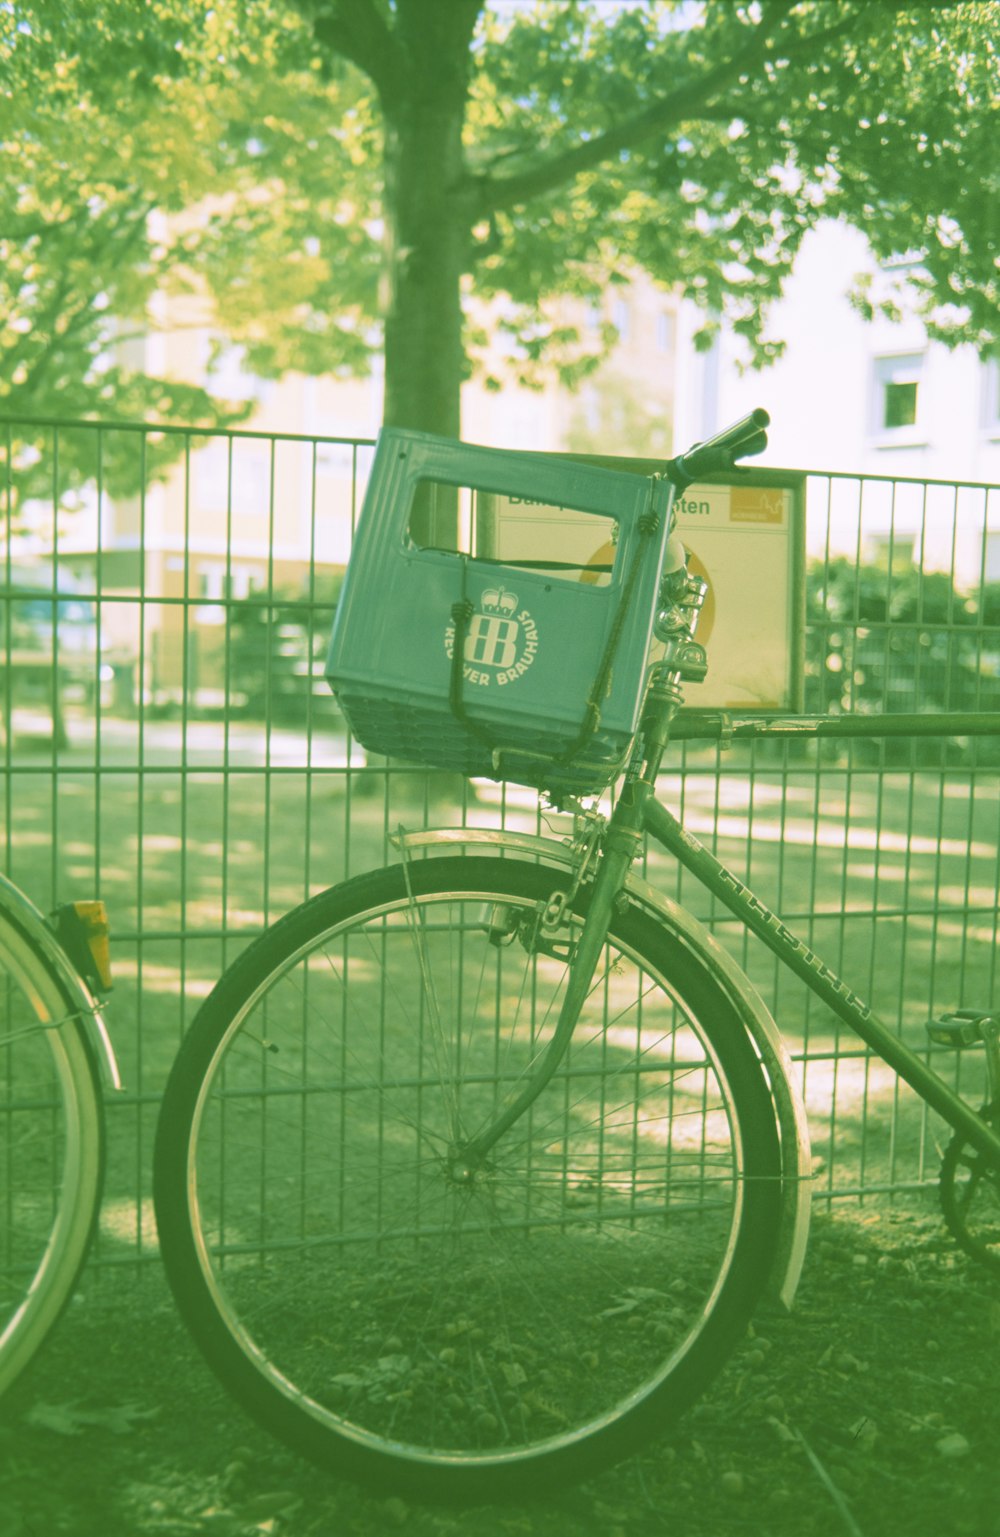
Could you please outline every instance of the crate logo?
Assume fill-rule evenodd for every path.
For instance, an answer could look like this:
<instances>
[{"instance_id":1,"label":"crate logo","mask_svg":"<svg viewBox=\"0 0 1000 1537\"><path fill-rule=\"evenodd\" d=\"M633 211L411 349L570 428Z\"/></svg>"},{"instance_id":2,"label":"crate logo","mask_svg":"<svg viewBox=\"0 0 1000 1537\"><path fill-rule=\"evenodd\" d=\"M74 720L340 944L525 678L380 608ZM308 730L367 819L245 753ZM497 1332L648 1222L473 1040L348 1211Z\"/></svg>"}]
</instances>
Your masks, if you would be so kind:
<instances>
[{"instance_id":1,"label":"crate logo","mask_svg":"<svg viewBox=\"0 0 1000 1537\"><path fill-rule=\"evenodd\" d=\"M466 681L478 686L504 686L517 680L527 672L537 654L538 634L535 622L527 609L518 609L518 596L500 586L484 590L480 598L480 608L470 616L464 646L463 675ZM445 651L450 660L454 654L455 626L450 623L445 632Z\"/></svg>"}]
</instances>

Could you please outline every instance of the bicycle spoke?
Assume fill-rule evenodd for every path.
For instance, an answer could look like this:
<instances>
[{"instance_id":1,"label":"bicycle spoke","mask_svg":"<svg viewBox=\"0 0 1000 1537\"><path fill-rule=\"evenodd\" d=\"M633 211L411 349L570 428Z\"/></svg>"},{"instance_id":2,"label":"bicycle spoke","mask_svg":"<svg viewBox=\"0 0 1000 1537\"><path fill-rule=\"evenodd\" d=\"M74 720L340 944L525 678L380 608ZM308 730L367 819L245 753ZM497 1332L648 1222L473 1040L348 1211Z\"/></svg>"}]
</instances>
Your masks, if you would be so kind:
<instances>
[{"instance_id":1,"label":"bicycle spoke","mask_svg":"<svg viewBox=\"0 0 1000 1537\"><path fill-rule=\"evenodd\" d=\"M620 942L608 943L581 1002L579 1022L559 1063L545 1061L559 1019L578 919L543 947L531 938L553 887L543 869L480 860L484 886L432 889L443 861L431 860L373 890L371 907L289 940L262 978L248 979L245 1006L215 1024L206 1004L203 1069L213 1076L186 1110L165 1105L160 1140L172 1142L173 1166L196 1170L198 1245L211 1304L195 1327L223 1317L228 1347L274 1387L276 1412L283 1419L290 1383L316 1431L374 1453L407 1446L415 1459L458 1465L581 1444L659 1388L709 1329L747 1201L743 1146L734 1136L733 1092L702 1021L667 975ZM491 1125L518 1098L525 1108L486 1153L463 1161L464 1136ZM179 1264L162 1191L177 1173L158 1175L157 1215L172 1280ZM545 1062L546 1085L532 1101L522 1093Z\"/></svg>"}]
</instances>

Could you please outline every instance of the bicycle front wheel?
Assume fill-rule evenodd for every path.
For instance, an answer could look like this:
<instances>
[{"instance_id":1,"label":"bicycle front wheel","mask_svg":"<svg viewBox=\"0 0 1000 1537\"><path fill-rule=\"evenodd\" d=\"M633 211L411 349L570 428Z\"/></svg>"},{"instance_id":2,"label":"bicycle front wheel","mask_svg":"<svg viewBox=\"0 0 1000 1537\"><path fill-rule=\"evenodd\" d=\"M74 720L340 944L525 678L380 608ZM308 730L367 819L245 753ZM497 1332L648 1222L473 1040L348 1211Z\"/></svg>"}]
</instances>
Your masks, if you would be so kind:
<instances>
[{"instance_id":1,"label":"bicycle front wheel","mask_svg":"<svg viewBox=\"0 0 1000 1537\"><path fill-rule=\"evenodd\" d=\"M87 1254L98 1212L103 1175L104 1129L102 1101L95 1063L74 1003L33 938L26 918L23 924L0 911L0 1337L0 1396L18 1379L45 1340L70 1297Z\"/></svg>"},{"instance_id":2,"label":"bicycle front wheel","mask_svg":"<svg viewBox=\"0 0 1000 1537\"><path fill-rule=\"evenodd\" d=\"M180 1309L213 1368L248 1409L293 1447L352 1476L437 1497L479 1498L522 1493L542 1479L579 1476L628 1451L693 1400L739 1339L769 1270L780 1200L776 1120L757 1057L721 985L681 937L634 909L617 918L572 1041L552 1080L477 1167L466 1167L461 1150L518 1095L554 1028L585 896L554 932L540 921L564 874L506 858L435 858L365 876L315 897L246 950L205 1002L181 1049L162 1105L155 1159L155 1200L163 1256Z\"/></svg>"}]
</instances>

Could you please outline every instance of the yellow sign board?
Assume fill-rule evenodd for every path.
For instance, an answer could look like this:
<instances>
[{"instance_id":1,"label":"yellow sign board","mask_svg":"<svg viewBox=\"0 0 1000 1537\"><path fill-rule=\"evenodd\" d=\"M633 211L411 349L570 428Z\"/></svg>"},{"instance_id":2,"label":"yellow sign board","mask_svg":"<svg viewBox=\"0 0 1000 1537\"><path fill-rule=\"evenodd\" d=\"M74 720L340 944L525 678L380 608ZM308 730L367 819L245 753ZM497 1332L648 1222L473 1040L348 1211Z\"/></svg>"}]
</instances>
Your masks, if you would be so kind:
<instances>
[{"instance_id":1,"label":"yellow sign board","mask_svg":"<svg viewBox=\"0 0 1000 1537\"><path fill-rule=\"evenodd\" d=\"M675 530L689 553L689 568L708 582L708 595L696 636L708 654L708 675L703 683L685 685L688 706L743 711L801 709L804 620L804 476L791 471L737 470L731 480L690 486L675 504ZM501 560L529 549L536 559L580 566L579 580L604 582L614 553L608 529L596 528L594 518L567 508L521 502L498 496L492 499L491 553ZM656 461L602 459L597 462L650 475L662 468Z\"/></svg>"}]
</instances>

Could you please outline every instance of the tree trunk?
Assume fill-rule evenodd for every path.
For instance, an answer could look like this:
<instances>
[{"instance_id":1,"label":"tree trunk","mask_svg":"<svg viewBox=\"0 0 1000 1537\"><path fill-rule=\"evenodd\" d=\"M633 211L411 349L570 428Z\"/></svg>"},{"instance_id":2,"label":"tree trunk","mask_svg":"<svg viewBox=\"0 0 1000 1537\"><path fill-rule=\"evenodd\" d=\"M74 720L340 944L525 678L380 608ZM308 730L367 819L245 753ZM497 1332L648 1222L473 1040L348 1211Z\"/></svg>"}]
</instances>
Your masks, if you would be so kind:
<instances>
[{"instance_id":1,"label":"tree trunk","mask_svg":"<svg viewBox=\"0 0 1000 1537\"><path fill-rule=\"evenodd\" d=\"M386 121L385 217L387 249L387 282L385 334L385 422L455 437L460 435L460 389L466 370L462 333L461 280L467 265L472 214L462 148L462 132L467 98L471 35L478 6L462 0L400 0L395 36L405 59L403 86L396 100L382 100Z\"/></svg>"}]
</instances>

